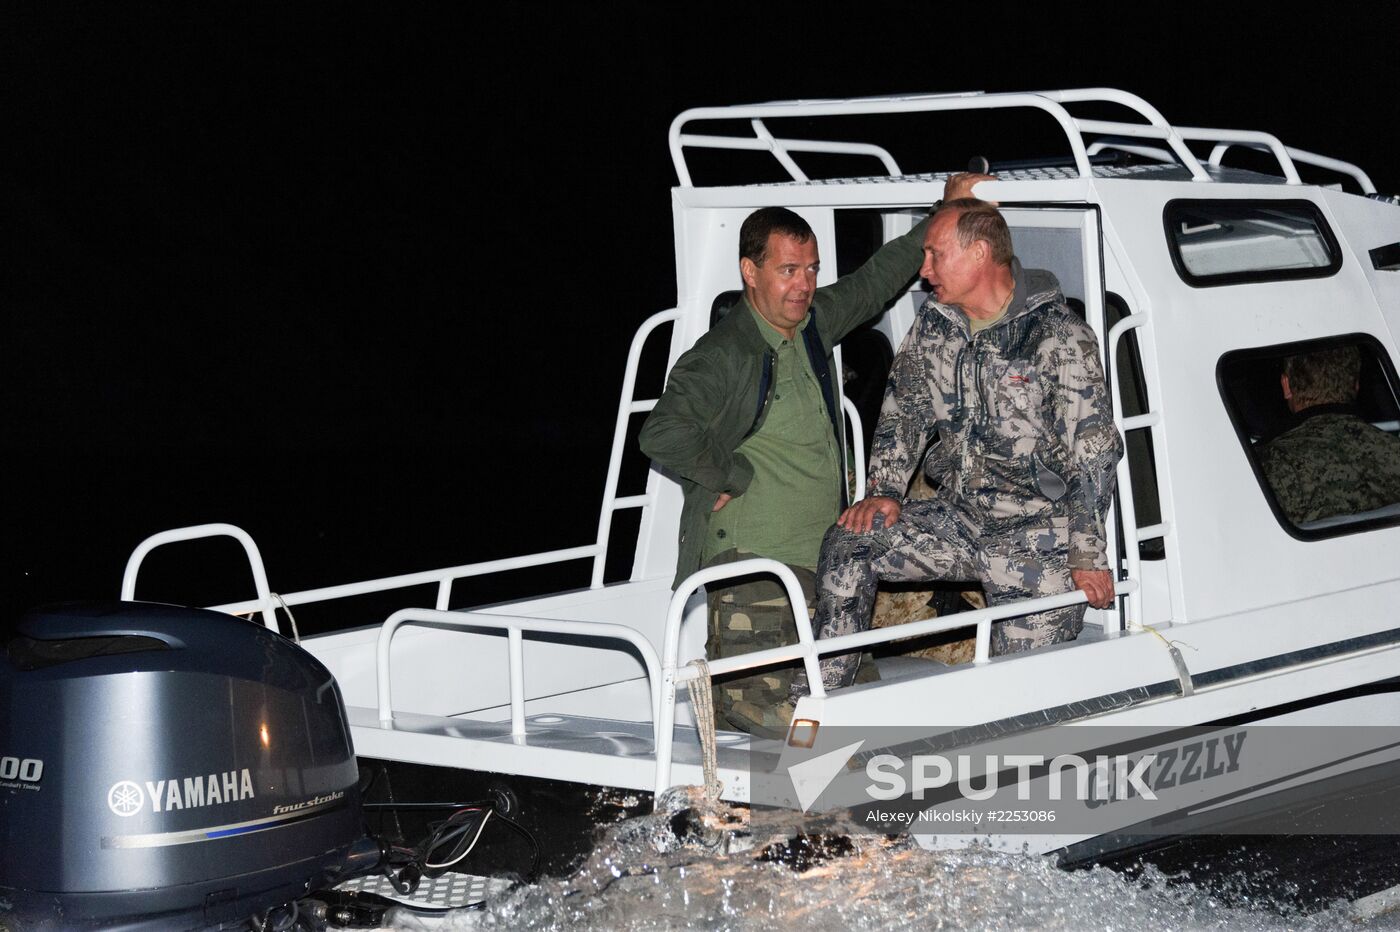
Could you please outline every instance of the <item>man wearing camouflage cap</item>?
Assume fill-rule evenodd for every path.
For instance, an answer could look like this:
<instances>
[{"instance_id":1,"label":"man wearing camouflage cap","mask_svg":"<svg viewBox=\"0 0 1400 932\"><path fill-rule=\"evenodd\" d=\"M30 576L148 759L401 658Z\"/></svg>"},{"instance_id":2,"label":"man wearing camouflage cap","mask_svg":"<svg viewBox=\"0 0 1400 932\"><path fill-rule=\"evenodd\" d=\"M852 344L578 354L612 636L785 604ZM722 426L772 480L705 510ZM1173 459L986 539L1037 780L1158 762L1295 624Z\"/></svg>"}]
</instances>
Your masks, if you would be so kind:
<instances>
[{"instance_id":1,"label":"man wearing camouflage cap","mask_svg":"<svg viewBox=\"0 0 1400 932\"><path fill-rule=\"evenodd\" d=\"M1354 515L1400 502L1400 440L1357 416L1356 406L1362 358L1358 346L1344 345L1286 358L1280 380L1284 398L1298 423L1262 447L1260 463L1284 515L1296 525L1340 515Z\"/></svg>"},{"instance_id":2,"label":"man wearing camouflage cap","mask_svg":"<svg viewBox=\"0 0 1400 932\"><path fill-rule=\"evenodd\" d=\"M993 605L1081 589L1094 607L1109 607L1115 595L1104 530L1123 444L1113 422L1094 332L1069 310L1053 274L1023 269L1013 255L1007 223L995 206L969 198L944 202L927 230L921 274L934 288L895 358L873 443L867 497L844 512L825 537L818 569L817 636L834 637L867 629L878 581L979 580ZM1073 639L1082 628L1084 604L1007 620L993 626L992 653L1008 653ZM822 659L822 677L828 689L852 684L860 656L851 653ZM930 500L905 499L910 478L935 437L928 461L939 493Z\"/></svg>"}]
</instances>

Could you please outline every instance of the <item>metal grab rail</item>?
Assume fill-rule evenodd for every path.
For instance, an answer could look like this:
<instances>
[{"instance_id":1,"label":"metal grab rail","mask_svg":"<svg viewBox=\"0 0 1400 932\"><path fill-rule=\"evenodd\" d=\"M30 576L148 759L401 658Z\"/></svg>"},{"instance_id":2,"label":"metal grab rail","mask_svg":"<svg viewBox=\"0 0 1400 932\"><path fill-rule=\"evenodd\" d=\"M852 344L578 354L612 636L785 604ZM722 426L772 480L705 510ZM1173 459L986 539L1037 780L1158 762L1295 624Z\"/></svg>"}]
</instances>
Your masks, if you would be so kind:
<instances>
[{"instance_id":1,"label":"metal grab rail","mask_svg":"<svg viewBox=\"0 0 1400 932\"><path fill-rule=\"evenodd\" d=\"M1303 183L1292 158L1283 143L1274 135L1258 131L1224 130L1199 127L1183 127L1178 129L1185 138L1199 141L1240 144L1270 151L1278 162L1288 184L1299 185ZM1216 166L1220 163L1212 159L1211 164Z\"/></svg>"},{"instance_id":2,"label":"metal grab rail","mask_svg":"<svg viewBox=\"0 0 1400 932\"><path fill-rule=\"evenodd\" d=\"M852 401L842 392L841 396L843 409L852 435L853 463L855 475L855 490L851 498L852 503L864 499L866 492L866 462L863 455L864 443L863 425L859 412Z\"/></svg>"},{"instance_id":3,"label":"metal grab rail","mask_svg":"<svg viewBox=\"0 0 1400 932\"><path fill-rule=\"evenodd\" d=\"M164 531L146 538L134 550L128 559L124 572L120 598L124 601L134 600L136 580L145 557L156 548L170 543L223 536L232 537L240 543L249 561L258 598L250 610L262 610L265 627L276 632L280 632L264 565L257 545L246 531L233 525L224 523L211 523Z\"/></svg>"},{"instance_id":4,"label":"metal grab rail","mask_svg":"<svg viewBox=\"0 0 1400 932\"><path fill-rule=\"evenodd\" d=\"M1371 194L1376 193L1376 188L1366 172L1352 163L1284 145L1283 150L1293 161L1316 166L1349 175L1356 180L1364 193ZM1219 167L1226 152L1234 145L1245 145L1251 148L1269 149L1273 148L1262 144L1235 140L1236 141L1221 141L1213 150L1207 162L1214 167Z\"/></svg>"},{"instance_id":5,"label":"metal grab rail","mask_svg":"<svg viewBox=\"0 0 1400 932\"><path fill-rule=\"evenodd\" d=\"M669 140L673 163L682 188L694 186L683 152L686 147L770 151L795 182L809 181L788 153L803 151L866 155L880 159L891 177L901 173L898 165L885 149L875 144L777 138L764 125L763 118L907 113L1018 107L1037 108L1050 114L1064 130L1080 177L1093 177L1088 157L1110 147L1165 161L1179 161L1195 181L1212 181L1209 173L1186 144L1187 140L1218 143L1207 163L1218 168L1225 152L1233 145L1243 145L1272 152L1288 184L1303 184L1295 163L1310 164L1352 176L1365 193L1375 193L1375 186L1363 170L1351 163L1284 145L1275 135L1259 131L1173 126L1142 97L1117 89L1100 87L1015 93L983 93L904 96L847 100L790 101L727 107L693 108L678 115L671 125ZM1147 122L1139 123L1073 118L1062 105L1089 102L1110 102L1133 111ZM692 121L748 118L754 137L706 135L682 132L684 126ZM1086 148L1084 133L1163 140L1165 149L1099 140Z\"/></svg>"},{"instance_id":6,"label":"metal grab rail","mask_svg":"<svg viewBox=\"0 0 1400 932\"><path fill-rule=\"evenodd\" d=\"M1150 125L1162 132L1161 136L1195 181L1210 181L1209 175L1186 145L1176 129L1157 110L1140 96L1113 88L1087 88L1081 89L1040 92L1050 99L1066 103L1089 102L1112 102L1133 110L1146 119ZM1082 130L1088 121L1076 121ZM1135 124L1118 124L1126 126L1135 126Z\"/></svg>"},{"instance_id":7,"label":"metal grab rail","mask_svg":"<svg viewBox=\"0 0 1400 932\"><path fill-rule=\"evenodd\" d=\"M601 588L613 513L619 510L651 504L649 494L619 498L616 493L629 415L651 410L657 400L632 400L641 350L652 332L661 325L679 319L680 311L675 308L652 315L638 328L630 348L612 444L597 535L593 544L320 588L279 595L281 602L288 606L321 602L428 584L438 585L434 608L445 611L450 605L452 583L459 579L588 558L594 559L590 588ZM275 610L259 550L247 532L231 524L217 523L174 529L155 534L140 543L129 559L123 581L122 598L130 600L144 555L162 544L218 536L231 536L241 541L252 565L258 597L210 607L230 614L263 611L267 628L279 631Z\"/></svg>"},{"instance_id":8,"label":"metal grab rail","mask_svg":"<svg viewBox=\"0 0 1400 932\"><path fill-rule=\"evenodd\" d=\"M658 399L638 401L633 398L641 353L648 338L657 327L678 320L682 314L678 307L654 314L645 321L635 334L629 349L617 414L595 544L597 551L595 555L590 587L596 589L602 587L612 520L615 512L624 508L643 507L651 503L651 496L647 494L620 498L616 495L629 418L632 414L647 412L653 409Z\"/></svg>"},{"instance_id":9,"label":"metal grab rail","mask_svg":"<svg viewBox=\"0 0 1400 932\"><path fill-rule=\"evenodd\" d=\"M809 694L816 699L827 695L820 677L820 655L849 651L887 642L975 626L977 630L974 664L989 663L991 625L996 621L1059 608L1087 601L1086 593L1077 589L1064 593L965 612L946 618L934 618L819 640L814 637L806 611L793 611L798 637L797 643L707 662L711 676L731 673L789 660L802 659L808 680ZM696 667L679 667L679 640L685 605L694 591L714 581L765 572L778 576L793 606L805 605L800 586L788 566L770 559L757 558L703 569L686 578L674 591L668 611L662 654L662 688L654 790L657 795L669 787L671 777L676 686L700 676ZM1115 599L1137 595L1140 586L1134 578L1115 583Z\"/></svg>"},{"instance_id":10,"label":"metal grab rail","mask_svg":"<svg viewBox=\"0 0 1400 932\"><path fill-rule=\"evenodd\" d=\"M787 153L795 151L834 154L869 156L879 160L891 178L903 174L897 162L885 148L874 144L820 140L806 140L774 137L762 122L755 119L750 122L756 133L754 138L690 134L683 134L679 137L681 146L738 150L770 151L797 181L807 181L807 177Z\"/></svg>"},{"instance_id":11,"label":"metal grab rail","mask_svg":"<svg viewBox=\"0 0 1400 932\"><path fill-rule=\"evenodd\" d=\"M800 585L789 567L775 560L756 558L702 569L690 575L674 590L669 604L663 641L660 710L657 729L654 799L659 799L661 793L670 786L675 717L676 685L682 679L678 670L680 631L686 605L692 593L711 582L757 573L770 573L778 577L792 606L805 606L806 602ZM762 665L773 649L710 663L711 674L746 668L742 661L748 660L750 666ZM809 681L815 694L823 695L816 654L808 651L802 654ZM800 644L810 645L813 639L807 611L794 611ZM786 656L777 659L793 659Z\"/></svg>"},{"instance_id":12,"label":"metal grab rail","mask_svg":"<svg viewBox=\"0 0 1400 932\"><path fill-rule=\"evenodd\" d=\"M1042 110L1058 122L1065 133L1080 177L1091 178L1091 171L1083 140L1065 108L1045 94L1027 93L945 96L940 95L862 99L853 101L819 101L694 108L684 111L673 120L668 134L673 163L681 187L694 187L684 156L683 127L690 121L734 119L761 120L765 118L827 116L853 114L908 113L1025 107ZM744 137L734 137L737 144L722 147L715 144L721 137L702 137L711 148L756 148ZM799 170L796 174L784 163L794 181L806 181ZM775 150L775 155L782 164L785 158Z\"/></svg>"},{"instance_id":13,"label":"metal grab rail","mask_svg":"<svg viewBox=\"0 0 1400 932\"><path fill-rule=\"evenodd\" d=\"M436 583L439 587L437 602L439 610L446 610L452 581L490 573L530 568L594 556L598 549L596 544L438 569L361 582L319 588L281 595L280 599L288 605L306 604ZM262 610L267 598L215 605L213 609L231 613L240 613Z\"/></svg>"},{"instance_id":14,"label":"metal grab rail","mask_svg":"<svg viewBox=\"0 0 1400 932\"><path fill-rule=\"evenodd\" d=\"M1129 580L1141 579L1141 559L1138 544L1147 540L1166 537L1171 531L1171 523L1164 521L1156 525L1138 527L1129 461L1125 453L1116 466L1120 511L1123 523L1124 554ZM1113 387L1113 415L1115 425L1126 441L1126 433L1131 430L1153 428L1161 423L1161 411L1150 411L1144 414L1128 418L1123 417L1123 409L1117 350L1124 336L1131 330L1145 326L1149 321L1147 314L1137 313L1123 318L1109 330L1107 351L1111 383ZM1135 588L1127 602L1127 622L1130 626L1135 622L1140 625L1143 619L1140 590Z\"/></svg>"},{"instance_id":15,"label":"metal grab rail","mask_svg":"<svg viewBox=\"0 0 1400 932\"><path fill-rule=\"evenodd\" d=\"M1271 153L1279 165L1286 183L1294 185L1303 184L1295 163L1312 165L1348 175L1356 181L1364 193L1374 193L1376 189L1365 171L1354 164L1285 145L1278 137L1266 132L1198 127L1175 127L1171 130L1184 140L1216 143L1207 161L1211 167L1219 168L1227 151L1237 145ZM1169 139L1159 127L1101 121L1079 120L1078 125L1083 130L1121 136ZM1106 148L1113 148L1160 159L1168 154L1164 150L1100 141L1090 146L1088 150L1090 156Z\"/></svg>"},{"instance_id":16,"label":"metal grab rail","mask_svg":"<svg viewBox=\"0 0 1400 932\"><path fill-rule=\"evenodd\" d=\"M409 608L396 611L381 625L376 644L376 679L378 694L377 709L381 724L388 726L394 722L391 689L391 642L398 630L405 624L426 624L462 630L476 628L506 631L508 636L508 678L513 736L524 736L523 637L524 632L576 635L628 642L640 652L647 674L650 688L654 740L658 740L661 702L661 666L655 650L648 639L631 628L611 623L561 620L499 615L464 615L459 612Z\"/></svg>"}]
</instances>

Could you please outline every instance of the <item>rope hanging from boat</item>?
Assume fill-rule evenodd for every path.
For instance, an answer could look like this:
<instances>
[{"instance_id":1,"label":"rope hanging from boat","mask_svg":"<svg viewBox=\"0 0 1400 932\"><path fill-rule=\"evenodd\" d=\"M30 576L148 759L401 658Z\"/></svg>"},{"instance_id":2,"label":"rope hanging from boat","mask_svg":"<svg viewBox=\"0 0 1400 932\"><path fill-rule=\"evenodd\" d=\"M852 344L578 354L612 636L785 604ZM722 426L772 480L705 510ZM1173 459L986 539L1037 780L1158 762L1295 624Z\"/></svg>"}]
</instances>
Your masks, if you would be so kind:
<instances>
[{"instance_id":1,"label":"rope hanging from boat","mask_svg":"<svg viewBox=\"0 0 1400 932\"><path fill-rule=\"evenodd\" d=\"M714 802L718 800L723 788L717 777L717 755L716 732L711 677L706 659L691 660L690 665L696 667L698 675L688 680L687 685L701 749L702 765L704 784L704 794L706 802Z\"/></svg>"},{"instance_id":2,"label":"rope hanging from boat","mask_svg":"<svg viewBox=\"0 0 1400 932\"><path fill-rule=\"evenodd\" d=\"M1166 647L1173 662L1177 674L1181 697L1187 697L1193 695L1195 690L1193 680L1177 642L1166 638L1153 626L1139 623L1131 626L1132 629L1150 632Z\"/></svg>"}]
</instances>

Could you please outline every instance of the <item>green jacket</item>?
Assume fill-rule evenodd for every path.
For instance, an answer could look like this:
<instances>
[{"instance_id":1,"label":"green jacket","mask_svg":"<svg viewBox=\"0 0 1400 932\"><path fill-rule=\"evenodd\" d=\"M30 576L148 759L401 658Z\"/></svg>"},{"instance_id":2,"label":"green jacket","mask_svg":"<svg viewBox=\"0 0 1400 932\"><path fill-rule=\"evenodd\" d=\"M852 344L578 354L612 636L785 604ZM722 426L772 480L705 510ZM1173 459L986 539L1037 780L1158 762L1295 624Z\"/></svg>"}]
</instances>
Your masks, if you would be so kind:
<instances>
[{"instance_id":1,"label":"green jacket","mask_svg":"<svg viewBox=\"0 0 1400 932\"><path fill-rule=\"evenodd\" d=\"M641 430L640 443L644 453L679 479L685 497L679 529L679 558L673 586L698 569L714 500L722 492L738 497L745 492L753 475L753 467L737 449L746 437L761 425L768 409L772 381L772 353L751 314L737 308L714 325L672 367L663 394ZM828 371L834 371L833 349L853 328L881 313L892 298L909 283L920 264L927 217L906 234L888 243L855 272L815 292L812 305L814 328ZM845 447L843 420L837 394L827 394L839 450Z\"/></svg>"}]
</instances>

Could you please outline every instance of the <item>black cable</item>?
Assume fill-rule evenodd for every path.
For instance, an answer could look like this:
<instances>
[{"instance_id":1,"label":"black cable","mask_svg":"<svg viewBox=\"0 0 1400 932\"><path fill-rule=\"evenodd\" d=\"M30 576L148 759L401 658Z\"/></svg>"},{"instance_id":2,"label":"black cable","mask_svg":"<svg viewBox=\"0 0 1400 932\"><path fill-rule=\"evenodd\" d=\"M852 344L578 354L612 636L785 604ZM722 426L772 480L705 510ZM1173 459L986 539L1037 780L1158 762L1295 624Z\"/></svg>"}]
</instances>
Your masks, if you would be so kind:
<instances>
[{"instance_id":1,"label":"black cable","mask_svg":"<svg viewBox=\"0 0 1400 932\"><path fill-rule=\"evenodd\" d=\"M445 820L432 827L431 833L419 847L416 862L425 877L434 878L446 872L460 862L475 846L484 830L486 821L495 813L492 807L458 809ZM438 854L445 849L446 854Z\"/></svg>"},{"instance_id":2,"label":"black cable","mask_svg":"<svg viewBox=\"0 0 1400 932\"><path fill-rule=\"evenodd\" d=\"M538 843L532 834L522 826L498 812L494 812L494 818L510 827L528 841L533 850L533 857L530 870L526 877L526 881L532 883L538 878L539 866L541 858L541 850Z\"/></svg>"},{"instance_id":3,"label":"black cable","mask_svg":"<svg viewBox=\"0 0 1400 932\"><path fill-rule=\"evenodd\" d=\"M388 864L382 869L382 874L399 894L407 896L415 893L419 886L422 874L417 867L416 862L411 862L395 873Z\"/></svg>"},{"instance_id":4,"label":"black cable","mask_svg":"<svg viewBox=\"0 0 1400 932\"><path fill-rule=\"evenodd\" d=\"M414 867L421 877L438 877L465 856L460 849L470 830L481 827L474 817L492 818L503 823L527 841L532 851L532 861L524 882L533 882L538 879L542 852L538 842L531 832L499 811L494 800L478 800L463 802L394 802L361 804L364 809L389 810L421 810L450 809L458 810L442 822L431 826L428 836L413 849L387 846L385 850L392 855L390 863L403 866L396 876L386 868L384 873L397 890L400 886L399 878L409 874L405 884L410 890L417 889L417 877L412 877ZM453 841L460 842L435 869L427 867L435 851ZM474 845L480 836L480 831L468 844Z\"/></svg>"}]
</instances>

